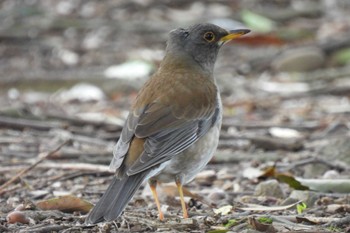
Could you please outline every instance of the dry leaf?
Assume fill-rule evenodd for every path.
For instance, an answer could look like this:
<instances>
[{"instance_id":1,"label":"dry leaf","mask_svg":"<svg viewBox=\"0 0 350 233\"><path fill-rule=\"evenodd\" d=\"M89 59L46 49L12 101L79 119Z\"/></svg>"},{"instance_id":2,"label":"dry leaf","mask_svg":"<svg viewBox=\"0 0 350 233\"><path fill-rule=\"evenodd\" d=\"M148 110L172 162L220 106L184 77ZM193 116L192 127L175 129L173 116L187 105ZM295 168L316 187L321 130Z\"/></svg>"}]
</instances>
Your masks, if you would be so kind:
<instances>
[{"instance_id":1,"label":"dry leaf","mask_svg":"<svg viewBox=\"0 0 350 233\"><path fill-rule=\"evenodd\" d=\"M232 211L233 207L232 205L227 205L225 206L218 208L220 209L215 209L213 210L215 214L227 215L228 214Z\"/></svg>"},{"instance_id":2,"label":"dry leaf","mask_svg":"<svg viewBox=\"0 0 350 233\"><path fill-rule=\"evenodd\" d=\"M238 209L246 211L276 211L285 210L295 206L296 205L302 201L298 201L298 202L289 205L281 206L265 206L253 204L248 204L248 207L240 207L236 209Z\"/></svg>"},{"instance_id":3,"label":"dry leaf","mask_svg":"<svg viewBox=\"0 0 350 233\"><path fill-rule=\"evenodd\" d=\"M36 203L37 207L43 210L61 210L59 211L70 213L75 211L79 211L83 213L88 213L89 211L93 206L94 205L84 200L77 197L70 195L66 195L68 196L64 196L56 198L40 201Z\"/></svg>"},{"instance_id":4,"label":"dry leaf","mask_svg":"<svg viewBox=\"0 0 350 233\"><path fill-rule=\"evenodd\" d=\"M262 232L273 233L277 232L275 228L274 228L272 224L268 224L259 222L256 218L252 217L249 217L248 220L249 225L255 230Z\"/></svg>"},{"instance_id":5,"label":"dry leaf","mask_svg":"<svg viewBox=\"0 0 350 233\"><path fill-rule=\"evenodd\" d=\"M295 178L292 174L286 173L282 173L277 171L275 166L271 166L273 167L268 167L264 172L259 178L260 179L265 179L269 177L273 177L274 178L280 182L288 184L291 188L298 190L309 190L309 187L304 185Z\"/></svg>"}]
</instances>

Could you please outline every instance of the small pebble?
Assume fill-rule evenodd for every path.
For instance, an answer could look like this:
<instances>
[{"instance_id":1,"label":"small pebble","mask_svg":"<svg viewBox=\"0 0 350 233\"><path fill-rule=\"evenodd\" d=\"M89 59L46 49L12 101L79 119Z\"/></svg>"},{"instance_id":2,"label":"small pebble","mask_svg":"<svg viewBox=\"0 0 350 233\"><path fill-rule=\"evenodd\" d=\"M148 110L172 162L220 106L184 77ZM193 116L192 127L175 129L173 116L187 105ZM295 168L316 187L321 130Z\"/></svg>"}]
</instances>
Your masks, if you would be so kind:
<instances>
[{"instance_id":1,"label":"small pebble","mask_svg":"<svg viewBox=\"0 0 350 233\"><path fill-rule=\"evenodd\" d=\"M225 199L226 196L224 192L212 192L214 193L210 193L208 197L209 199L215 203L215 202Z\"/></svg>"},{"instance_id":2,"label":"small pebble","mask_svg":"<svg viewBox=\"0 0 350 233\"><path fill-rule=\"evenodd\" d=\"M200 183L201 184L210 184L217 178L216 173L214 170L205 170L197 174L196 179L195 177L196 182Z\"/></svg>"},{"instance_id":3,"label":"small pebble","mask_svg":"<svg viewBox=\"0 0 350 233\"><path fill-rule=\"evenodd\" d=\"M317 193L310 191L293 190L289 197L297 200L302 201L309 207L312 207L315 203L317 201L318 197Z\"/></svg>"},{"instance_id":4,"label":"small pebble","mask_svg":"<svg viewBox=\"0 0 350 233\"><path fill-rule=\"evenodd\" d=\"M322 178L325 179L334 179L339 178L339 172L335 170L329 170L324 173Z\"/></svg>"},{"instance_id":5,"label":"small pebble","mask_svg":"<svg viewBox=\"0 0 350 233\"><path fill-rule=\"evenodd\" d=\"M279 198L284 198L284 194L280 185L276 180L267 180L269 181L265 181L258 184L255 189L254 195L259 196L267 196Z\"/></svg>"},{"instance_id":6,"label":"small pebble","mask_svg":"<svg viewBox=\"0 0 350 233\"><path fill-rule=\"evenodd\" d=\"M321 68L325 61L325 56L323 52L320 48L316 47L310 47L306 48L302 47L300 48L295 48L288 50L284 51L283 53L276 57L274 61L272 62L272 66L275 70L279 71L292 72L297 72L310 71L319 68Z\"/></svg>"},{"instance_id":7,"label":"small pebble","mask_svg":"<svg viewBox=\"0 0 350 233\"><path fill-rule=\"evenodd\" d=\"M7 215L6 219L8 223L12 224L16 223L29 224L30 220L29 219L24 213L24 212L19 211L15 210L16 211L11 212Z\"/></svg>"}]
</instances>

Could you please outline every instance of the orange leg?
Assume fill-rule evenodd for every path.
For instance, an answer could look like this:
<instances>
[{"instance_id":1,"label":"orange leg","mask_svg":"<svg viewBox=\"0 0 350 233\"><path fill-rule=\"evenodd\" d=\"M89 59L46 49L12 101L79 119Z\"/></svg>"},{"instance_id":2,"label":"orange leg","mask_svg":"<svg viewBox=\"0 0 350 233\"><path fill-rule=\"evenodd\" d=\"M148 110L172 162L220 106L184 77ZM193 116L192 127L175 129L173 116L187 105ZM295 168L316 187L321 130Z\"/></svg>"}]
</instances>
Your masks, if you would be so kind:
<instances>
[{"instance_id":1,"label":"orange leg","mask_svg":"<svg viewBox=\"0 0 350 233\"><path fill-rule=\"evenodd\" d=\"M186 204L184 200L183 190L181 182L177 179L176 178L176 183L178 190L180 198L182 208L183 212L183 216L184 218L188 218L188 214Z\"/></svg>"},{"instance_id":2,"label":"orange leg","mask_svg":"<svg viewBox=\"0 0 350 233\"><path fill-rule=\"evenodd\" d=\"M156 189L157 183L157 181L155 180L149 180L149 184L153 195L154 199L155 200L159 215L159 219L162 221L164 220L164 216L161 210L161 208L157 193Z\"/></svg>"}]
</instances>

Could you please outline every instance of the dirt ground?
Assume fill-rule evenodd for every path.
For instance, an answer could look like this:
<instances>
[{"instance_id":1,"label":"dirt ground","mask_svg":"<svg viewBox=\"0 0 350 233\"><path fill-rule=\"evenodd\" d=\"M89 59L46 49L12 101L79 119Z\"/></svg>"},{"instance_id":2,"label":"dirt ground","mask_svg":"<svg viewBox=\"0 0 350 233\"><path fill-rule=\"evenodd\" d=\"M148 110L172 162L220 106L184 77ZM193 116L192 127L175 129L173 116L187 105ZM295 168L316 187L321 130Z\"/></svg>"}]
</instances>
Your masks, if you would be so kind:
<instances>
[{"instance_id":1,"label":"dirt ground","mask_svg":"<svg viewBox=\"0 0 350 233\"><path fill-rule=\"evenodd\" d=\"M103 1L3 0L0 4L0 232L209 232L214 233L237 232L350 232L350 2L346 0L268 1L203 1L109 0ZM158 66L163 57L168 31L178 27L183 27L202 22L211 22L228 29L248 28L253 31L245 37L231 42L221 49L215 70L215 75L222 94L224 115L219 147L213 159L194 181L184 186L190 218L183 219L175 184L161 184L158 189L166 220L162 222L157 219L156 207L147 184L143 185L127 207L123 215L113 222L88 226L84 224L86 214L103 193L113 176L108 170L114 144L118 139L130 106L138 90Z\"/></svg>"}]
</instances>

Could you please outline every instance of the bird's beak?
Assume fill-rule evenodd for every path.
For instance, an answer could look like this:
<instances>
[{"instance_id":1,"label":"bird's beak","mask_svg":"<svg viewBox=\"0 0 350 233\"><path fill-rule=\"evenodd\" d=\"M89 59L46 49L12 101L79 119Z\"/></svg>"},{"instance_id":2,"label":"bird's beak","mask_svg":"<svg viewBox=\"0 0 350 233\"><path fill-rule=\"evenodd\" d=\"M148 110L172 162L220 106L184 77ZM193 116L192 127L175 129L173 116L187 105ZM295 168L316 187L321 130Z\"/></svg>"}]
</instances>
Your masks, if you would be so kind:
<instances>
[{"instance_id":1,"label":"bird's beak","mask_svg":"<svg viewBox=\"0 0 350 233\"><path fill-rule=\"evenodd\" d=\"M228 32L229 34L223 37L218 41L222 42L226 42L239 37L246 34L250 32L250 30L248 29L238 29L236 30L231 30Z\"/></svg>"}]
</instances>

